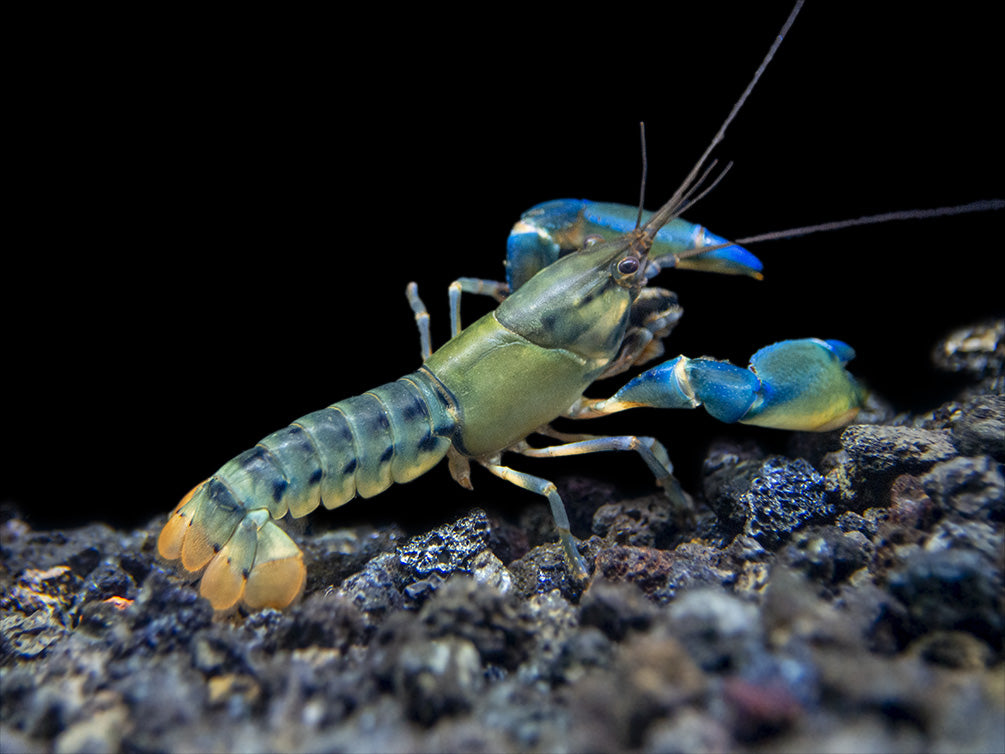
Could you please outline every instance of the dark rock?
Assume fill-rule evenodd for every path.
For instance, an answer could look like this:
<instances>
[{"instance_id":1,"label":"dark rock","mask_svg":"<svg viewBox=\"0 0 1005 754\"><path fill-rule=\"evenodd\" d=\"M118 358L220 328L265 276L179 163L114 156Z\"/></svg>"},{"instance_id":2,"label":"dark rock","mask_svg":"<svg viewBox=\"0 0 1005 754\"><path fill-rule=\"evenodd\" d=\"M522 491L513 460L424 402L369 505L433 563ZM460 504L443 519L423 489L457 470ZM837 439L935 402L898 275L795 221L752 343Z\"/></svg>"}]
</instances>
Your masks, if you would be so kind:
<instances>
[{"instance_id":1,"label":"dark rock","mask_svg":"<svg viewBox=\"0 0 1005 754\"><path fill-rule=\"evenodd\" d=\"M962 454L970 456L988 455L1000 462L1005 462L1005 395L980 395L970 401L953 415L950 426L954 442Z\"/></svg>"},{"instance_id":2,"label":"dark rock","mask_svg":"<svg viewBox=\"0 0 1005 754\"><path fill-rule=\"evenodd\" d=\"M891 593L906 605L914 626L915 635L919 636L930 631L957 630L967 631L985 640L997 651L1001 651L1001 639L1005 624L999 578L989 570L987 561L977 552L961 549L948 549L933 553L919 552L909 559L902 568L891 574L889 585Z\"/></svg>"},{"instance_id":3,"label":"dark rock","mask_svg":"<svg viewBox=\"0 0 1005 754\"><path fill-rule=\"evenodd\" d=\"M380 599L361 602L370 611L362 610L349 592L337 593L313 593L287 614L274 613L277 622L266 629L270 651L278 649L298 649L312 647L336 648L345 651L353 644L363 642L376 615L382 616L393 610L397 603L392 596L387 604L381 607L374 606ZM387 596L386 591L380 590L380 596Z\"/></svg>"},{"instance_id":4,"label":"dark rock","mask_svg":"<svg viewBox=\"0 0 1005 754\"><path fill-rule=\"evenodd\" d=\"M525 555L530 548L527 532L519 526L492 516L490 520L489 539L489 547L502 563L507 564Z\"/></svg>"},{"instance_id":5,"label":"dark rock","mask_svg":"<svg viewBox=\"0 0 1005 754\"><path fill-rule=\"evenodd\" d=\"M83 602L98 600L103 600L113 597L119 597L129 600L135 599L137 591L136 585L132 578L121 566L117 561L107 560L90 570L83 584L81 597Z\"/></svg>"},{"instance_id":6,"label":"dark rock","mask_svg":"<svg viewBox=\"0 0 1005 754\"><path fill-rule=\"evenodd\" d=\"M1000 576L1005 570L1005 550L1002 546L1002 531L992 523L983 521L953 520L946 519L939 523L925 542L924 549L928 552L933 553L948 549L960 549L974 551L982 554L989 564L994 564L994 569Z\"/></svg>"},{"instance_id":7,"label":"dark rock","mask_svg":"<svg viewBox=\"0 0 1005 754\"><path fill-rule=\"evenodd\" d=\"M982 669L990 664L994 656L988 645L968 633L959 631L935 631L925 635L909 647L909 652L914 653L926 662L954 669L973 671Z\"/></svg>"},{"instance_id":8,"label":"dark rock","mask_svg":"<svg viewBox=\"0 0 1005 754\"><path fill-rule=\"evenodd\" d=\"M670 601L681 591L702 587L721 586L732 578L732 574L717 568L717 555L712 548L693 543L684 543L671 552L649 548L615 546L602 550L597 558L597 573L612 582L629 582L638 586L647 596L660 603Z\"/></svg>"},{"instance_id":9,"label":"dark rock","mask_svg":"<svg viewBox=\"0 0 1005 754\"><path fill-rule=\"evenodd\" d=\"M877 532L879 527L878 522L875 518L870 518L851 511L845 511L837 518L836 525L843 531L847 532L856 531L862 534L868 538L872 538Z\"/></svg>"},{"instance_id":10,"label":"dark rock","mask_svg":"<svg viewBox=\"0 0 1005 754\"><path fill-rule=\"evenodd\" d=\"M824 526L797 533L781 554L782 560L793 567L804 571L813 580L824 584L831 585L844 581L856 571L866 566L871 560L874 550L872 543L859 531L844 533L836 526Z\"/></svg>"},{"instance_id":11,"label":"dark rock","mask_svg":"<svg viewBox=\"0 0 1005 754\"><path fill-rule=\"evenodd\" d=\"M52 621L66 627L73 627L73 611L82 579L68 566L54 566L44 569L27 568L21 571L11 588L0 599L0 609L12 611L29 616L37 612L43 613Z\"/></svg>"},{"instance_id":12,"label":"dark rock","mask_svg":"<svg viewBox=\"0 0 1005 754\"><path fill-rule=\"evenodd\" d=\"M0 617L0 662L6 662L17 659L32 659L38 657L47 651L49 647L67 638L70 634L63 624L51 613L45 610L38 610L28 614L13 612Z\"/></svg>"},{"instance_id":13,"label":"dark rock","mask_svg":"<svg viewBox=\"0 0 1005 754\"><path fill-rule=\"evenodd\" d=\"M757 683L734 677L726 680L723 687L724 698L731 708L734 736L741 741L755 741L778 733L792 727L803 713L803 708L799 701L782 683Z\"/></svg>"},{"instance_id":14,"label":"dark rock","mask_svg":"<svg viewBox=\"0 0 1005 754\"><path fill-rule=\"evenodd\" d=\"M737 503L748 490L753 479L759 473L764 456L756 447L749 444L742 445L720 442L713 445L702 467L704 498L716 516L716 532L723 541L729 541L742 531L748 519L748 512Z\"/></svg>"},{"instance_id":15,"label":"dark rock","mask_svg":"<svg viewBox=\"0 0 1005 754\"><path fill-rule=\"evenodd\" d=\"M570 576L564 558L561 545L554 543L535 547L526 554L509 565L509 570L513 574L514 586L519 593L525 596L549 592L557 588L568 599L577 600L582 591L582 586L574 583ZM580 549L588 563L591 558L581 542Z\"/></svg>"},{"instance_id":16,"label":"dark rock","mask_svg":"<svg viewBox=\"0 0 1005 754\"><path fill-rule=\"evenodd\" d=\"M208 690L199 672L178 659L162 657L147 665L136 668L118 683L118 687L133 719L143 723L134 727L130 744L140 750L162 748L186 748L178 745L186 739L179 734L188 729L197 729L208 705ZM193 744L190 738L188 747L192 748Z\"/></svg>"},{"instance_id":17,"label":"dark rock","mask_svg":"<svg viewBox=\"0 0 1005 754\"><path fill-rule=\"evenodd\" d=\"M844 430L841 437L842 447L856 467L859 473L870 474L908 473L927 470L935 463L953 457L956 453L947 431L915 429L907 427L895 427L860 425L853 425Z\"/></svg>"},{"instance_id":18,"label":"dark rock","mask_svg":"<svg viewBox=\"0 0 1005 754\"><path fill-rule=\"evenodd\" d=\"M1005 520L1005 480L1000 465L987 456L973 457L959 457L937 464L921 478L921 485L940 505L968 517L988 517L998 520Z\"/></svg>"},{"instance_id":19,"label":"dark rock","mask_svg":"<svg viewBox=\"0 0 1005 754\"><path fill-rule=\"evenodd\" d=\"M757 606L716 590L694 590L683 595L668 607L666 629L687 649L687 655L705 671L714 673L737 672L746 666L762 652L761 645L763 638Z\"/></svg>"},{"instance_id":20,"label":"dark rock","mask_svg":"<svg viewBox=\"0 0 1005 754\"><path fill-rule=\"evenodd\" d=\"M771 579L765 590L760 618L763 624L763 631L770 636L774 645L793 655L814 651L819 647L841 646L856 648L861 646L863 619L844 609L842 604L825 599L817 585L799 572L777 562L771 571ZM764 655L755 655L759 665L764 663Z\"/></svg>"},{"instance_id":21,"label":"dark rock","mask_svg":"<svg viewBox=\"0 0 1005 754\"><path fill-rule=\"evenodd\" d=\"M698 752L705 754L738 750L738 744L731 735L727 725L709 714L703 713L691 708L682 708L667 718L657 721L650 727L642 749L649 754L681 754L685 752Z\"/></svg>"},{"instance_id":22,"label":"dark rock","mask_svg":"<svg viewBox=\"0 0 1005 754\"><path fill-rule=\"evenodd\" d=\"M907 427L852 425L841 434L842 452L846 461L835 465L827 474L829 487L838 495L842 509L861 511L868 507L888 505L890 485L901 474L917 474L925 472L936 463L950 459L957 454L948 430L930 430Z\"/></svg>"},{"instance_id":23,"label":"dark rock","mask_svg":"<svg viewBox=\"0 0 1005 754\"><path fill-rule=\"evenodd\" d=\"M94 524L65 531L34 531L15 516L5 524L4 549L12 555L30 564L37 570L44 570L58 566L67 566L79 577L85 576L104 558L121 552L129 543L129 539L105 524Z\"/></svg>"},{"instance_id":24,"label":"dark rock","mask_svg":"<svg viewBox=\"0 0 1005 754\"><path fill-rule=\"evenodd\" d=\"M485 663L513 669L527 656L528 644L536 630L535 624L518 607L519 603L512 594L505 594L467 577L459 576L449 580L420 610L415 628L425 636L434 638L456 636L464 638L472 643ZM382 629L380 640L386 643L403 625L415 623L407 613L399 616Z\"/></svg>"},{"instance_id":25,"label":"dark rock","mask_svg":"<svg viewBox=\"0 0 1005 754\"><path fill-rule=\"evenodd\" d=\"M890 488L889 505L885 518L888 523L887 530L895 529L908 532L929 530L942 514L938 504L926 493L924 482L914 475L904 474L895 478Z\"/></svg>"},{"instance_id":26,"label":"dark rock","mask_svg":"<svg viewBox=\"0 0 1005 754\"><path fill-rule=\"evenodd\" d=\"M361 571L368 562L382 555L395 552L404 535L400 528L394 525L376 529L368 526L364 526L321 533L304 541L305 561L308 567L307 592L327 589L342 582L349 577Z\"/></svg>"},{"instance_id":27,"label":"dark rock","mask_svg":"<svg viewBox=\"0 0 1005 754\"><path fill-rule=\"evenodd\" d=\"M469 641L454 637L444 637L426 642L418 642L407 645L399 652L393 678L394 689L410 718L428 726L445 716L470 710L474 706L476 694L481 690L481 667L477 650Z\"/></svg>"},{"instance_id":28,"label":"dark rock","mask_svg":"<svg viewBox=\"0 0 1005 754\"><path fill-rule=\"evenodd\" d=\"M629 582L613 583L601 578L596 578L582 597L580 604L580 621L582 626L594 626L610 639L619 641L632 631L642 631L650 626L656 613L656 608L643 594L637 585Z\"/></svg>"},{"instance_id":29,"label":"dark rock","mask_svg":"<svg viewBox=\"0 0 1005 754\"><path fill-rule=\"evenodd\" d=\"M453 523L438 527L429 533L412 538L398 547L398 557L405 570L420 579L435 574L444 578L456 572L469 573L471 560L478 554L489 547L489 524L487 516L483 510L477 510Z\"/></svg>"},{"instance_id":30,"label":"dark rock","mask_svg":"<svg viewBox=\"0 0 1005 754\"><path fill-rule=\"evenodd\" d=\"M830 520L835 512L834 507L828 502L824 478L802 459L791 459L775 456L764 461L751 479L749 488L740 496L736 506L745 515L744 533L770 549L778 546L793 532L811 522Z\"/></svg>"},{"instance_id":31,"label":"dark rock","mask_svg":"<svg viewBox=\"0 0 1005 754\"><path fill-rule=\"evenodd\" d=\"M575 719L570 727L570 750L601 751L636 749L646 739L652 726L685 705L693 704L705 694L709 685L708 677L694 662L685 647L663 627L656 627L646 633L629 635L609 673L586 675L576 687L577 704L571 709Z\"/></svg>"},{"instance_id":32,"label":"dark rock","mask_svg":"<svg viewBox=\"0 0 1005 754\"><path fill-rule=\"evenodd\" d=\"M339 597L345 599L364 615L369 625L376 627L389 614L402 608L405 602L401 589L404 585L397 555L386 554L378 557L369 562L362 571L346 579L334 593Z\"/></svg>"},{"instance_id":33,"label":"dark rock","mask_svg":"<svg viewBox=\"0 0 1005 754\"><path fill-rule=\"evenodd\" d=\"M979 381L966 392L977 394L982 393L1000 393L1003 386L1002 380L1005 375L1005 319L991 319L976 324L957 329L944 339L933 349L932 356L934 363L944 371L965 373Z\"/></svg>"},{"instance_id":34,"label":"dark rock","mask_svg":"<svg viewBox=\"0 0 1005 754\"><path fill-rule=\"evenodd\" d=\"M143 648L157 652L170 652L187 646L191 636L198 630L210 625L213 617L213 610L206 600L202 599L190 584L176 582L163 571L153 571L145 581L127 615L131 622L131 639L136 649Z\"/></svg>"},{"instance_id":35,"label":"dark rock","mask_svg":"<svg viewBox=\"0 0 1005 754\"><path fill-rule=\"evenodd\" d=\"M672 505L665 495L654 496L616 503L609 503L598 507L593 519L592 532L613 544L664 548L669 546L676 532Z\"/></svg>"},{"instance_id":36,"label":"dark rock","mask_svg":"<svg viewBox=\"0 0 1005 754\"><path fill-rule=\"evenodd\" d=\"M67 563L79 576L86 576L100 563L102 558L100 550L94 546L87 546L67 558Z\"/></svg>"},{"instance_id":37,"label":"dark rock","mask_svg":"<svg viewBox=\"0 0 1005 754\"><path fill-rule=\"evenodd\" d=\"M568 665L568 645L578 629L578 617L574 607L556 589L549 592L532 595L523 605L520 613L527 625L534 627L530 642L526 642L527 656L518 669L519 677L525 682L546 681L550 683L559 683L567 679Z\"/></svg>"},{"instance_id":38,"label":"dark rock","mask_svg":"<svg viewBox=\"0 0 1005 754\"><path fill-rule=\"evenodd\" d=\"M570 632L568 639L560 644L555 662L555 678L565 683L573 683L579 680L592 670L610 668L613 662L614 652L614 645L602 631L586 626L581 630Z\"/></svg>"}]
</instances>

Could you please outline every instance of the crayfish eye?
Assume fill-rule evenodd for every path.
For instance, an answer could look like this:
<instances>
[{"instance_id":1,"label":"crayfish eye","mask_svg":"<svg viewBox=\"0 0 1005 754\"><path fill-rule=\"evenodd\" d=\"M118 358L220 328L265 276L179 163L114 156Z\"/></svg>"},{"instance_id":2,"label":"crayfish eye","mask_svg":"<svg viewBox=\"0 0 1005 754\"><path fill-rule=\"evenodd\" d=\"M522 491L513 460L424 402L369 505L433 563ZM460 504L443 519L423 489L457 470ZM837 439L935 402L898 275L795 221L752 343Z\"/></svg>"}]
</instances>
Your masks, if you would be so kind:
<instances>
[{"instance_id":1,"label":"crayfish eye","mask_svg":"<svg viewBox=\"0 0 1005 754\"><path fill-rule=\"evenodd\" d=\"M627 257L621 260L620 260L617 266L618 272L623 275L631 275L636 273L639 268L639 261L634 257Z\"/></svg>"}]
</instances>

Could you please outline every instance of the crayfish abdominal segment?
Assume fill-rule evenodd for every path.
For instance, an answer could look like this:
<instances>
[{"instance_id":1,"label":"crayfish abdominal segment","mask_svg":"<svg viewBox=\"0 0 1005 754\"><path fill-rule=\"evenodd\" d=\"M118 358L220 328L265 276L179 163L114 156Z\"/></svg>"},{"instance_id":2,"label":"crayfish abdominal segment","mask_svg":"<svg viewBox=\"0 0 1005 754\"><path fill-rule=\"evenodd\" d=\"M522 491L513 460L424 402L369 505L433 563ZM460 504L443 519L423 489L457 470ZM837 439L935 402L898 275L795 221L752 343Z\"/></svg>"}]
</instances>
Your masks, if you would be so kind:
<instances>
[{"instance_id":1,"label":"crayfish abdominal segment","mask_svg":"<svg viewBox=\"0 0 1005 754\"><path fill-rule=\"evenodd\" d=\"M230 461L181 501L161 533L158 543L159 554L171 561L180 558L184 569L195 572L205 567L200 590L219 611L242 601L250 607L286 607L303 589L306 573L300 549L274 521L289 512L292 517L302 517L322 505L332 510L357 496L374 497L392 484L410 482L440 461L446 453L455 422L441 386L426 373L420 371L303 417Z\"/></svg>"},{"instance_id":2,"label":"crayfish abdominal segment","mask_svg":"<svg viewBox=\"0 0 1005 754\"><path fill-rule=\"evenodd\" d=\"M850 421L861 403L861 391L843 367L854 352L840 341L784 341L757 352L749 370L711 359L673 359L640 374L607 400L586 399L582 393L597 379L610 377L658 357L680 313L674 293L646 285L662 265L759 277L761 264L751 253L677 217L682 207L692 203L709 170L702 172L710 147L672 198L638 227L623 228L624 215L639 216L637 209L575 200L550 201L526 212L509 237L506 283L462 278L450 286L451 339L434 352L430 343L428 314L413 283L405 291L419 328L423 365L410 375L303 417L231 460L180 502L158 538L159 554L193 572L204 570L200 592L220 611L242 602L251 608L288 606L304 588L306 573L301 550L275 522L287 514L300 518L320 505L335 509L355 496L374 497L394 483L410 482L448 456L450 472L459 483L470 488L470 462L549 501L572 578L584 582L590 574L572 536L563 502L553 482L502 465L505 452L535 457L558 457L610 451L634 451L645 463L669 497L678 524L688 524L691 506L675 479L665 447L652 437L562 434L549 427L556 418L585 419L633 408L706 408L716 419L820 430ZM489 294L502 303L465 329L460 328L460 293ZM559 444L533 448L525 439L534 433L559 440ZM753 81L714 139L715 144L753 86ZM753 79L760 76L778 41ZM586 237L602 238L586 246Z\"/></svg>"}]
</instances>

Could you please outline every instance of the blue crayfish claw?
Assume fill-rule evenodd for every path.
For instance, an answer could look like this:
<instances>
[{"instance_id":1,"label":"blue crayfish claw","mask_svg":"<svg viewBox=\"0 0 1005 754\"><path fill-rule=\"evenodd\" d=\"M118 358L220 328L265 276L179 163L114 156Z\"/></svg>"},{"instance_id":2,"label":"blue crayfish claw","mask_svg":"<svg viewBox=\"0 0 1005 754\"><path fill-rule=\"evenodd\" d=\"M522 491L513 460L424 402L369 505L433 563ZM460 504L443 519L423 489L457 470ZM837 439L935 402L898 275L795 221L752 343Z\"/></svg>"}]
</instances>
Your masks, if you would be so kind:
<instances>
[{"instance_id":1,"label":"blue crayfish claw","mask_svg":"<svg viewBox=\"0 0 1005 754\"><path fill-rule=\"evenodd\" d=\"M597 409L609 412L635 407L690 408L702 406L715 418L728 423L736 422L789 430L826 431L852 422L864 402L865 392L844 366L854 355L853 349L842 341L811 339L785 340L766 347L754 354L747 369L710 358L689 359L683 356L664 362L633 379L610 399L598 405Z\"/></svg>"},{"instance_id":2,"label":"blue crayfish claw","mask_svg":"<svg viewBox=\"0 0 1005 754\"><path fill-rule=\"evenodd\" d=\"M507 282L514 291L539 271L565 254L583 247L592 236L611 240L634 230L638 214L637 208L627 205L576 199L559 199L538 204L525 212L511 230L507 245ZM676 217L663 225L656 234L650 253L650 264L653 276L662 268L672 267L720 273L745 275L760 279L763 266L759 259L741 246L736 245L698 225ZM719 245L714 251L678 259L677 255ZM646 222L653 216L653 212L643 212L641 221Z\"/></svg>"}]
</instances>

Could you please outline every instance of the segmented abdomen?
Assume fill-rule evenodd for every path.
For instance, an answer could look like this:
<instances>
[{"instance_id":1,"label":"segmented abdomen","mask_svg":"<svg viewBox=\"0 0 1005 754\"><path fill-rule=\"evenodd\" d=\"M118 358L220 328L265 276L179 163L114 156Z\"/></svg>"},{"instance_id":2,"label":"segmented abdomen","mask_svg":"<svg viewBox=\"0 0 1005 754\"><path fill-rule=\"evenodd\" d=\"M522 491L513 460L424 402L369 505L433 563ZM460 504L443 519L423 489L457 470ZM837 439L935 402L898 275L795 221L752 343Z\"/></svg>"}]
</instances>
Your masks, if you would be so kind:
<instances>
[{"instance_id":1,"label":"segmented abdomen","mask_svg":"<svg viewBox=\"0 0 1005 754\"><path fill-rule=\"evenodd\" d=\"M302 517L322 504L331 510L357 496L374 497L395 482L406 483L426 472L446 454L455 426L443 388L426 372L420 371L305 416L263 439L253 448L235 457L181 501L162 531L157 545L162 557L180 560L189 572L206 568L200 591L220 610L231 606L242 599L251 606L285 607L300 592L305 575L300 549L273 521L289 513L294 517Z\"/></svg>"},{"instance_id":2,"label":"segmented abdomen","mask_svg":"<svg viewBox=\"0 0 1005 754\"><path fill-rule=\"evenodd\" d=\"M405 483L424 473L445 455L453 425L442 399L433 389L426 374L416 373L303 416L224 465L213 477L226 485L245 508L267 507L273 519L281 518L288 510L293 517L302 517L322 504L328 509L336 508L356 496L373 497L388 488L393 482Z\"/></svg>"}]
</instances>

